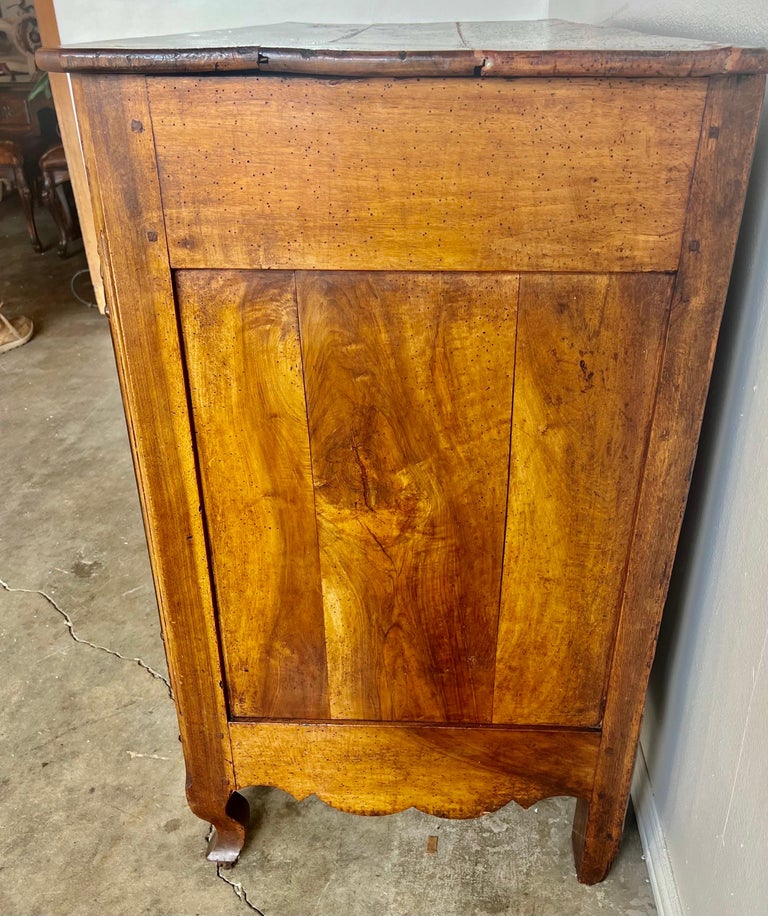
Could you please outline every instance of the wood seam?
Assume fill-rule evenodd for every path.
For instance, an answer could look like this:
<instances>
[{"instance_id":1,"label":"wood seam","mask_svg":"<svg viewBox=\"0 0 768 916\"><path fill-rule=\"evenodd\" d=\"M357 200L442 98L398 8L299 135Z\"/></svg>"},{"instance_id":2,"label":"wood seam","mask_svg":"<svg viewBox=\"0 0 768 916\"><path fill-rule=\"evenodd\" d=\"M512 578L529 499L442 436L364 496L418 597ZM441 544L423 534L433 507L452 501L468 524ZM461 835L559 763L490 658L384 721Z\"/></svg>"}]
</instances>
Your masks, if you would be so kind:
<instances>
[{"instance_id":1,"label":"wood seam","mask_svg":"<svg viewBox=\"0 0 768 916\"><path fill-rule=\"evenodd\" d=\"M517 272L517 298L515 314L515 326L514 349L512 356L512 383L507 473L507 482L505 492L505 504L501 567L499 586L498 610L494 643L497 649L494 655L494 672L491 717L491 723L496 724L497 677L498 665L498 650L504 583L504 578L510 497L509 493L511 481L513 454L513 439L515 408L515 392L517 361L517 347L519 336L520 310L522 281L523 273Z\"/></svg>"},{"instance_id":2,"label":"wood seam","mask_svg":"<svg viewBox=\"0 0 768 916\"><path fill-rule=\"evenodd\" d=\"M302 386L309 453L309 466L314 516L315 538L315 545L317 557L317 565L320 575L320 590L323 597L322 604L325 609L324 582L322 572L322 559L320 547L320 537L317 510L317 490L315 476L315 467L313 459L313 439L311 432L309 413L309 404L305 366L305 351L299 302L297 270L293 270L292 275L293 297L296 311L297 331L301 366ZM330 677L327 646L327 629L325 623L325 616L323 613L323 653L325 664L325 692L328 711L330 719L332 713L330 687Z\"/></svg>"}]
</instances>

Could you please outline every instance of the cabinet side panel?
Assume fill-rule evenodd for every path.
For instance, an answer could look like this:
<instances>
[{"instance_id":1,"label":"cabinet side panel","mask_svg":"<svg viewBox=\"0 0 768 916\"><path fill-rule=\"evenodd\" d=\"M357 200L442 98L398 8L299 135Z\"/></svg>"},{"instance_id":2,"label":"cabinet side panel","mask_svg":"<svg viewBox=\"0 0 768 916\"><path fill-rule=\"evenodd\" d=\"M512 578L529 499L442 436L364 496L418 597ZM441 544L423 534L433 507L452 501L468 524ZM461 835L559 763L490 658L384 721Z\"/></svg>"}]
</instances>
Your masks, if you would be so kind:
<instances>
[{"instance_id":1,"label":"cabinet side panel","mask_svg":"<svg viewBox=\"0 0 768 916\"><path fill-rule=\"evenodd\" d=\"M83 147L92 188L116 358L132 448L187 771L187 792L191 807L200 817L221 822L222 810L234 786L221 671L197 481L171 276L169 269L145 80L141 77L74 77L73 86L82 131Z\"/></svg>"},{"instance_id":2,"label":"cabinet side panel","mask_svg":"<svg viewBox=\"0 0 768 916\"><path fill-rule=\"evenodd\" d=\"M376 720L490 722L504 527L518 282L518 275L374 273L298 273L298 294L316 494L332 717Z\"/></svg>"},{"instance_id":3,"label":"cabinet side panel","mask_svg":"<svg viewBox=\"0 0 768 916\"><path fill-rule=\"evenodd\" d=\"M186 351L188 376L211 550L218 614L231 715L242 716L328 718L323 613L309 446L293 272L256 272L180 271L175 277Z\"/></svg>"},{"instance_id":4,"label":"cabinet side panel","mask_svg":"<svg viewBox=\"0 0 768 916\"><path fill-rule=\"evenodd\" d=\"M593 725L599 724L642 463L644 457L672 283L669 276L651 275L567 276L524 275L521 280L510 481L494 709L495 723Z\"/></svg>"}]
</instances>

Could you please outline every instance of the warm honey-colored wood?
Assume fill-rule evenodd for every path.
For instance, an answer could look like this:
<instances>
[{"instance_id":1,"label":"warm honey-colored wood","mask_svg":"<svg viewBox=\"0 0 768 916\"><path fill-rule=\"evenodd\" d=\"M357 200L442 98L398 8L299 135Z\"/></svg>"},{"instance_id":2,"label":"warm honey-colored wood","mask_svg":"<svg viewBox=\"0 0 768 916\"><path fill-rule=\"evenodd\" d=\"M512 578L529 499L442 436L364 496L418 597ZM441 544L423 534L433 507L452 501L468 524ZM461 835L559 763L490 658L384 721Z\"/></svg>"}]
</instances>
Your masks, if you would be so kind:
<instances>
[{"instance_id":1,"label":"warm honey-colored wood","mask_svg":"<svg viewBox=\"0 0 768 916\"><path fill-rule=\"evenodd\" d=\"M502 553L518 283L517 275L386 273L301 273L297 283L315 485L326 626L331 714L334 718L450 722L490 722L492 709L493 677Z\"/></svg>"},{"instance_id":2,"label":"warm honey-colored wood","mask_svg":"<svg viewBox=\"0 0 768 916\"><path fill-rule=\"evenodd\" d=\"M193 812L215 824L220 837L209 855L219 860L235 859L245 833L242 821L228 816L224 810L235 787L212 602L206 549L187 406L187 398L163 224L162 207L154 164L154 147L144 79L135 76L118 81L103 77L84 80L73 76L77 104L83 112L102 112L83 120L82 136L102 244L102 261L109 297L112 333L164 634L170 679L176 702L187 771L187 795Z\"/></svg>"},{"instance_id":3,"label":"warm honey-colored wood","mask_svg":"<svg viewBox=\"0 0 768 916\"><path fill-rule=\"evenodd\" d=\"M768 54L765 49L739 48L681 38L655 36L622 29L599 27L553 19L540 21L343 24L288 23L169 36L107 41L65 49L48 48L38 52L38 64L45 69L156 73L190 73L257 70L268 73L306 73L324 76L434 76L582 76L681 77L746 72L764 72L768 67Z\"/></svg>"},{"instance_id":4,"label":"warm honey-colored wood","mask_svg":"<svg viewBox=\"0 0 768 916\"><path fill-rule=\"evenodd\" d=\"M151 77L76 74L76 96L97 216L115 343L189 777L189 804L218 828L211 857L232 862L242 845L248 805L235 790L257 782L368 814L409 807L460 818L558 793L578 797L573 845L580 881L601 881L619 844L647 680L695 450L765 78L711 73L768 69L766 52L642 38L586 43L586 32L560 23L517 33L479 25L453 27L453 44L435 45L441 29L419 28L398 53L399 28L343 33L320 26L307 43L158 51L88 50L45 57L58 65L201 73L212 66L357 73L363 80L257 75ZM391 80L421 69L439 78Z\"/></svg>"},{"instance_id":5,"label":"warm honey-colored wood","mask_svg":"<svg viewBox=\"0 0 768 916\"><path fill-rule=\"evenodd\" d=\"M449 270L674 270L677 266L692 169L706 90L706 80L661 81L521 80L320 81L304 78L190 78L184 81L158 77L148 80L171 260L173 267Z\"/></svg>"},{"instance_id":6,"label":"warm honey-colored wood","mask_svg":"<svg viewBox=\"0 0 768 916\"><path fill-rule=\"evenodd\" d=\"M739 224L743 208L752 153L765 87L764 75L711 79L703 122L679 273L676 281L645 471L640 493L614 655L609 679L600 751L592 795L579 803L573 836L579 879L587 884L602 881L609 869L620 843L640 727L644 697L689 486Z\"/></svg>"},{"instance_id":7,"label":"warm honey-colored wood","mask_svg":"<svg viewBox=\"0 0 768 916\"><path fill-rule=\"evenodd\" d=\"M294 278L293 272L249 272L181 271L175 277L184 341L203 496L205 503L230 712L234 715L318 718L329 717L320 574Z\"/></svg>"},{"instance_id":8,"label":"warm honey-colored wood","mask_svg":"<svg viewBox=\"0 0 768 916\"><path fill-rule=\"evenodd\" d=\"M607 663L612 649L640 472L644 458L663 334L666 324L672 279L665 275L616 274L607 276L573 275L524 275L521 283L504 572L496 667L494 722L596 726L601 722Z\"/></svg>"},{"instance_id":9,"label":"warm honey-colored wood","mask_svg":"<svg viewBox=\"0 0 768 916\"><path fill-rule=\"evenodd\" d=\"M332 724L309 726L296 723L239 723L230 725L234 763L240 785L270 785L285 790L300 800L312 793L337 808L359 814L387 814L413 807L441 817L474 817L497 809L512 800L526 807L545 797L560 795L584 796L591 788L600 734L592 731L435 726L400 726L361 724Z\"/></svg>"}]
</instances>

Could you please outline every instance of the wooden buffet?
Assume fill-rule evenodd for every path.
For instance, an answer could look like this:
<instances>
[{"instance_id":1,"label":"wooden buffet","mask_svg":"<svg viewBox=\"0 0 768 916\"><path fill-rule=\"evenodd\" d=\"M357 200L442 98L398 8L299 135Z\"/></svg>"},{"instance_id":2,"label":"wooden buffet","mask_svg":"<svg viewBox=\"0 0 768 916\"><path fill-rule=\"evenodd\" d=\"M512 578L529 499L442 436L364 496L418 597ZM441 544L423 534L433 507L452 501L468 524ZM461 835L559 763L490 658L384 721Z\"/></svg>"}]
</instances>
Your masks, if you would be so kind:
<instances>
[{"instance_id":1,"label":"wooden buffet","mask_svg":"<svg viewBox=\"0 0 768 916\"><path fill-rule=\"evenodd\" d=\"M410 26L284 26L38 52L42 67L71 72L97 225L110 316L186 762L190 808L216 827L208 858L234 862L243 843L249 808L238 788L265 784L365 815L416 808L441 816L465 817L558 794L578 798L573 837L579 880L602 881L620 842L647 681L693 463L763 93L767 53L551 22Z\"/></svg>"}]
</instances>

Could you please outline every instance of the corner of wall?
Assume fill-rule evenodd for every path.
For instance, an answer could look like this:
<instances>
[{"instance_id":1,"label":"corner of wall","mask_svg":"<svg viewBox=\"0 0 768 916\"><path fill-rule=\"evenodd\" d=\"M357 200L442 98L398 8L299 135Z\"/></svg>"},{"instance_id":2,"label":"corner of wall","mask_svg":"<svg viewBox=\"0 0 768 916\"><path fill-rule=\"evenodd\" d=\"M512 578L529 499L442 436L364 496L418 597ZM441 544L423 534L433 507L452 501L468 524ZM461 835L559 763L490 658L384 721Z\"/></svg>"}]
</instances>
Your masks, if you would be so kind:
<instances>
[{"instance_id":1,"label":"corner of wall","mask_svg":"<svg viewBox=\"0 0 768 916\"><path fill-rule=\"evenodd\" d=\"M675 880L670 856L654 796L642 743L638 747L638 751L631 791L631 795L654 899L659 916L685 916L681 900Z\"/></svg>"}]
</instances>

